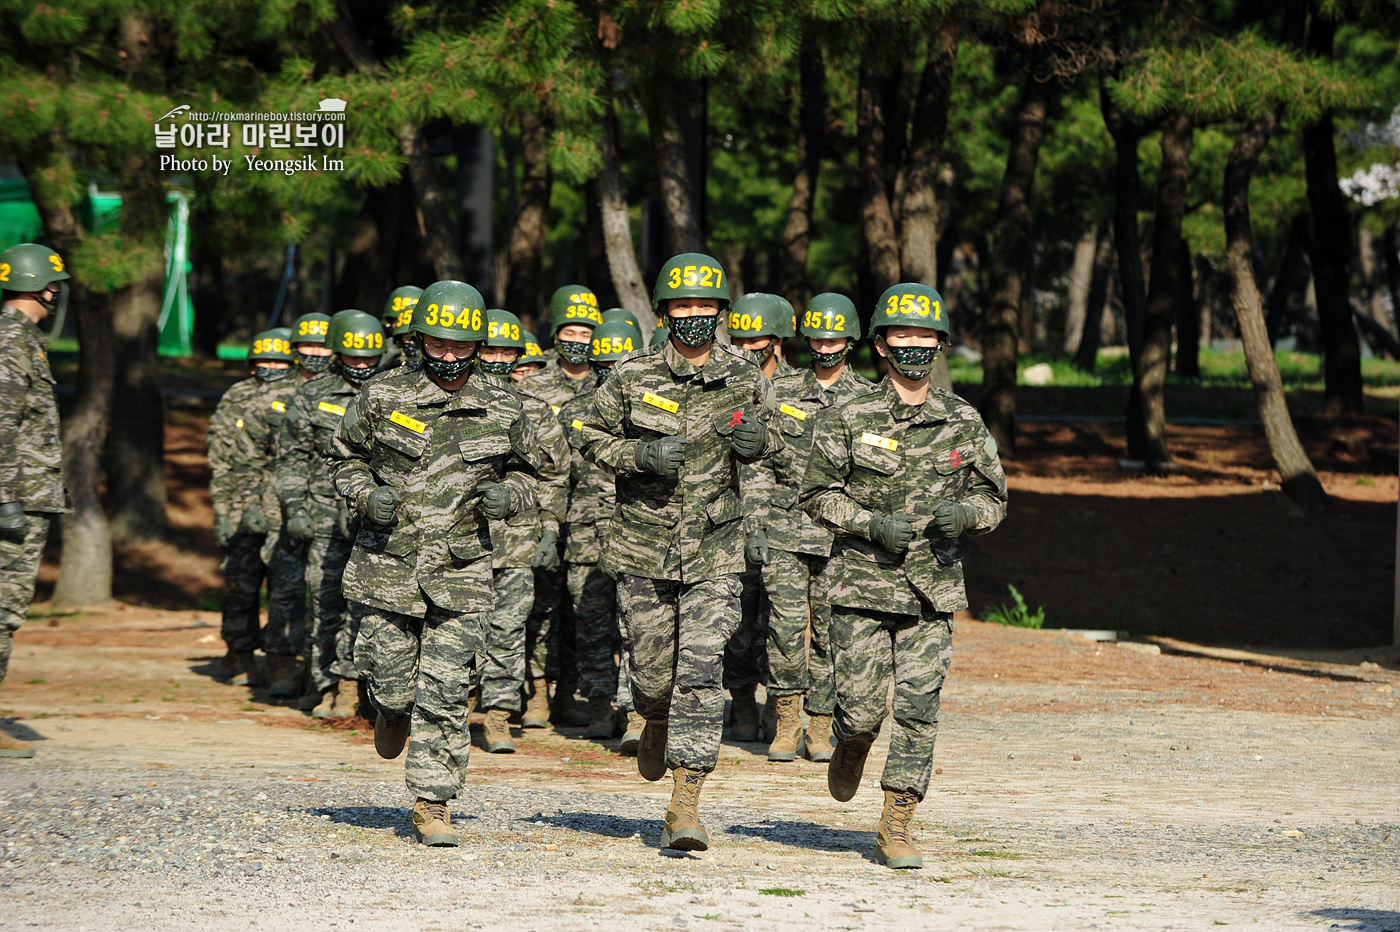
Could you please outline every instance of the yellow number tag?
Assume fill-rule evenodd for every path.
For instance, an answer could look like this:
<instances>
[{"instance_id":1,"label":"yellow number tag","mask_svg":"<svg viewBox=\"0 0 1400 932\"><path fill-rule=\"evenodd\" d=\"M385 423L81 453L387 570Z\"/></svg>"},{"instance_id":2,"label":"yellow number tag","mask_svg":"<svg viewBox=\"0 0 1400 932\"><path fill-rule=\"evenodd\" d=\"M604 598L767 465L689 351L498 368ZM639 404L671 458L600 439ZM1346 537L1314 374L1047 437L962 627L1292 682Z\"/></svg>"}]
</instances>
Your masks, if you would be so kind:
<instances>
[{"instance_id":1,"label":"yellow number tag","mask_svg":"<svg viewBox=\"0 0 1400 932\"><path fill-rule=\"evenodd\" d=\"M678 402L649 392L643 395L643 402L673 414L678 412L679 406Z\"/></svg>"},{"instance_id":2,"label":"yellow number tag","mask_svg":"<svg viewBox=\"0 0 1400 932\"><path fill-rule=\"evenodd\" d=\"M895 451L898 445L897 441L868 432L864 432L860 438L860 442L872 446L890 451Z\"/></svg>"},{"instance_id":3,"label":"yellow number tag","mask_svg":"<svg viewBox=\"0 0 1400 932\"><path fill-rule=\"evenodd\" d=\"M584 429L584 425L582 421L578 419L574 419L571 423L571 428L576 429L581 431Z\"/></svg>"},{"instance_id":4,"label":"yellow number tag","mask_svg":"<svg viewBox=\"0 0 1400 932\"><path fill-rule=\"evenodd\" d=\"M11 269L11 265L4 263L0 263L0 282L8 282Z\"/></svg>"},{"instance_id":5,"label":"yellow number tag","mask_svg":"<svg viewBox=\"0 0 1400 932\"><path fill-rule=\"evenodd\" d=\"M240 418L236 420L236 425L239 429L244 427L244 420Z\"/></svg>"},{"instance_id":6,"label":"yellow number tag","mask_svg":"<svg viewBox=\"0 0 1400 932\"><path fill-rule=\"evenodd\" d=\"M551 405L552 410L555 415L559 414L561 410L560 406L555 405Z\"/></svg>"},{"instance_id":7,"label":"yellow number tag","mask_svg":"<svg viewBox=\"0 0 1400 932\"><path fill-rule=\"evenodd\" d=\"M415 419L396 410L391 413L390 421L416 433L422 434L427 426L424 422Z\"/></svg>"},{"instance_id":8,"label":"yellow number tag","mask_svg":"<svg viewBox=\"0 0 1400 932\"><path fill-rule=\"evenodd\" d=\"M326 401L321 401L318 406L319 410L325 411L343 417L346 411L344 407L338 406Z\"/></svg>"},{"instance_id":9,"label":"yellow number tag","mask_svg":"<svg viewBox=\"0 0 1400 932\"><path fill-rule=\"evenodd\" d=\"M806 413L800 409L785 403L779 406L780 412L800 420L805 420L807 417Z\"/></svg>"},{"instance_id":10,"label":"yellow number tag","mask_svg":"<svg viewBox=\"0 0 1400 932\"><path fill-rule=\"evenodd\" d=\"M274 401L269 405L272 409L280 413L284 413L286 409L285 403L278 401Z\"/></svg>"}]
</instances>

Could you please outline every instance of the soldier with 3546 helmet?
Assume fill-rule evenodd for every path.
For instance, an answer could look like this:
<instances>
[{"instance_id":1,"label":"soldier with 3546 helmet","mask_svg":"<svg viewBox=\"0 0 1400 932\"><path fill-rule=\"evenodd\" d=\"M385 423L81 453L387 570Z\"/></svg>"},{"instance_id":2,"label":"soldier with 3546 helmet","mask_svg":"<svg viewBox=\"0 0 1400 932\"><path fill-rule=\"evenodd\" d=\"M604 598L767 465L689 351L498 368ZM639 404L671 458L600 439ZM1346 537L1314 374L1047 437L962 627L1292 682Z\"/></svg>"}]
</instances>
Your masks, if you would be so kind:
<instances>
[{"instance_id":1,"label":"soldier with 3546 helmet","mask_svg":"<svg viewBox=\"0 0 1400 932\"><path fill-rule=\"evenodd\" d=\"M892 677L894 730L881 782L886 800L877 831L878 854L892 868L919 868L923 861L912 840L910 822L930 780L941 689L951 662L953 612L968 607L963 584L961 536L991 532L1006 514L1007 488L995 444L974 407L928 383L932 364L950 332L946 310L937 291L919 284L899 284L882 294L871 321L876 350L889 361L890 371L880 384L852 397L820 419L800 496L808 512L836 532L833 551L822 581L832 610L830 629L837 697L833 731L839 741L828 767L829 792L840 801L850 800L859 786L866 757L886 715L886 690Z\"/></svg>"},{"instance_id":2,"label":"soldier with 3546 helmet","mask_svg":"<svg viewBox=\"0 0 1400 932\"><path fill-rule=\"evenodd\" d=\"M14 632L23 624L33 596L37 571L52 517L69 511L62 471L60 425L53 380L46 353L47 341L37 324L66 303L69 275L58 252L41 245L29 243L13 246L0 255L0 287L5 294L0 316L0 435L5 441L0 446L0 683L5 679ZM0 757L34 757L34 748L0 730Z\"/></svg>"},{"instance_id":3,"label":"soldier with 3546 helmet","mask_svg":"<svg viewBox=\"0 0 1400 932\"><path fill-rule=\"evenodd\" d=\"M487 312L489 330L478 353L477 376L515 393L534 428L542 457L537 470L537 507L523 509L509 518L490 522L495 606L488 615L479 673L481 708L485 711L483 743L489 753L514 753L515 747L508 722L512 714L520 711L526 664L526 622L535 601L535 571L552 572L560 567L559 539L567 505L570 451L551 405L525 390L529 385L513 383L509 378L525 350L524 332L517 316L504 310L492 309Z\"/></svg>"},{"instance_id":4,"label":"soldier with 3546 helmet","mask_svg":"<svg viewBox=\"0 0 1400 932\"><path fill-rule=\"evenodd\" d=\"M333 438L330 456L333 481L360 524L343 583L346 598L357 603L361 627L354 648L354 660L377 712L374 746L384 759L396 759L408 743L406 782L416 798L412 819L416 837L424 844L456 846L448 804L462 788L469 754L468 698L476 655L483 648L483 627L493 605L490 521L503 519L534 506L539 453L534 430L516 394L472 373L478 346L487 334L485 307L479 291L466 283L443 280L426 289L414 311L413 330L423 354L423 368L399 367L370 380L349 404Z\"/></svg>"},{"instance_id":5,"label":"soldier with 3546 helmet","mask_svg":"<svg viewBox=\"0 0 1400 932\"><path fill-rule=\"evenodd\" d=\"M654 290L653 306L670 324L669 342L643 350L616 364L583 419L585 457L616 472L617 509L602 551L602 567L618 576L619 613L629 656L629 680L637 709L647 721L638 752L638 770L647 780L658 780L672 768L675 782L662 836L662 846L703 851L709 842L697 812L704 777L715 768L723 720L722 666L724 647L740 622L741 574L744 570L744 530L738 466L774 454L783 444L772 422L778 411L768 380L742 352L715 342L719 317L730 306L728 277L716 259L700 254L682 254L663 265Z\"/></svg>"},{"instance_id":6,"label":"soldier with 3546 helmet","mask_svg":"<svg viewBox=\"0 0 1400 932\"><path fill-rule=\"evenodd\" d=\"M336 491L329 465L333 437L350 403L367 380L375 374L386 344L380 322L367 313L353 310L336 314L326 342L334 353L331 368L302 385L288 404L277 466L277 490L284 517L284 531L304 545L304 574L309 588L309 625L304 647L311 689L303 704L310 704L313 718L353 717L357 711L359 677L353 662L353 645L357 627L341 589L344 570L351 553L354 527L344 500Z\"/></svg>"}]
</instances>

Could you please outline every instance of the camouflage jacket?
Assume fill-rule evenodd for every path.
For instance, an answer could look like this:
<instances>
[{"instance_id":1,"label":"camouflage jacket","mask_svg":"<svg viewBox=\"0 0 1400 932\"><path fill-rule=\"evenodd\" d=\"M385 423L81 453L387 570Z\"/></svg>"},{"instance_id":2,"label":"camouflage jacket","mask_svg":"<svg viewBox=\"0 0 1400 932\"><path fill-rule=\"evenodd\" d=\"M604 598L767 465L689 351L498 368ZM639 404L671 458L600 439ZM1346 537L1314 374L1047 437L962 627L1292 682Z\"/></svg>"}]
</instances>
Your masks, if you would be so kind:
<instances>
[{"instance_id":1,"label":"camouflage jacket","mask_svg":"<svg viewBox=\"0 0 1400 932\"><path fill-rule=\"evenodd\" d=\"M211 471L210 494L215 515L226 515L233 527L238 527L247 505L257 501L270 529L274 531L281 527L281 510L277 495L275 467L279 451L284 416L302 380L295 373L276 382L264 383L253 377L237 382L224 394L211 418L206 437Z\"/></svg>"},{"instance_id":2,"label":"camouflage jacket","mask_svg":"<svg viewBox=\"0 0 1400 932\"><path fill-rule=\"evenodd\" d=\"M836 531L831 561L825 573L831 604L909 615L920 615L919 595L938 611L951 612L966 608L960 541L938 537L930 517L939 499L971 506L977 518L966 534L983 534L995 528L1006 514L1007 486L994 442L975 409L952 394L933 387L922 406L904 405L888 378L820 418L801 495L805 510ZM869 522L875 513L913 515L916 537L905 554L895 556L869 539Z\"/></svg>"},{"instance_id":3,"label":"camouflage jacket","mask_svg":"<svg viewBox=\"0 0 1400 932\"><path fill-rule=\"evenodd\" d=\"M783 440L774 423L778 408L770 384L753 362L733 348L715 343L705 367L695 368L668 341L622 360L594 393L593 402L583 418L583 455L593 463L616 470L616 510L599 564L611 572L689 583L745 571L744 538L737 458L729 444L737 414L742 413L766 427L761 459L782 449ZM667 477L640 470L634 458L638 441L655 439L673 435L686 441L685 462L678 477Z\"/></svg>"},{"instance_id":4,"label":"camouflage jacket","mask_svg":"<svg viewBox=\"0 0 1400 932\"><path fill-rule=\"evenodd\" d=\"M563 369L556 355L553 359L549 360L542 369L526 375L518 385L530 393L548 402L553 408L556 415L564 403L578 394L591 392L597 383L591 374L579 380L572 379Z\"/></svg>"},{"instance_id":5,"label":"camouflage jacket","mask_svg":"<svg viewBox=\"0 0 1400 932\"><path fill-rule=\"evenodd\" d=\"M47 359L45 337L36 325L17 308L5 304L0 311L0 437L6 438L0 446L0 503L20 502L25 510L34 513L66 513L68 509L63 475L59 416L52 375Z\"/></svg>"},{"instance_id":6,"label":"camouflage jacket","mask_svg":"<svg viewBox=\"0 0 1400 932\"><path fill-rule=\"evenodd\" d=\"M540 456L534 430L517 395L474 375L455 393L441 389L421 370L399 367L370 380L355 399L351 401L331 443L331 473L338 493L345 498L353 515L362 515L370 493L380 486L394 487L402 495L393 524L380 526L362 519L343 583L346 597L370 606L425 618L428 600L448 612L481 612L492 608L492 545L487 518L478 510L482 485L501 481L510 492L512 514L533 508Z\"/></svg>"},{"instance_id":7,"label":"camouflage jacket","mask_svg":"<svg viewBox=\"0 0 1400 932\"><path fill-rule=\"evenodd\" d=\"M530 567L543 531L559 533L567 508L570 449L554 412L548 403L523 390L520 384L478 372L472 377L491 382L517 396L534 430L540 453L535 507L522 509L507 519L489 522L493 548L493 567L497 569Z\"/></svg>"},{"instance_id":8,"label":"camouflage jacket","mask_svg":"<svg viewBox=\"0 0 1400 932\"><path fill-rule=\"evenodd\" d=\"M564 559L569 564L598 564L610 521L616 506L615 477L612 469L592 464L582 456L584 435L583 426L593 399L593 392L578 395L563 405L559 417L573 452L568 510L564 533L565 546Z\"/></svg>"},{"instance_id":9,"label":"camouflage jacket","mask_svg":"<svg viewBox=\"0 0 1400 932\"><path fill-rule=\"evenodd\" d=\"M334 435L350 403L360 391L333 369L302 383L288 404L283 422L279 453L275 467L277 492L284 514L290 514L295 508L304 508L312 520L319 536L329 536L336 522L340 499L331 476L329 459Z\"/></svg>"},{"instance_id":10,"label":"camouflage jacket","mask_svg":"<svg viewBox=\"0 0 1400 932\"><path fill-rule=\"evenodd\" d=\"M763 528L770 547L789 552L828 556L834 535L827 527L815 521L798 506L798 496L811 459L812 443L817 423L826 411L871 388L872 384L846 364L831 389L822 388L812 369L795 369L780 358L772 382L779 407L777 423L785 439L784 449L771 458L744 468L741 478L745 501L747 531Z\"/></svg>"}]
</instances>

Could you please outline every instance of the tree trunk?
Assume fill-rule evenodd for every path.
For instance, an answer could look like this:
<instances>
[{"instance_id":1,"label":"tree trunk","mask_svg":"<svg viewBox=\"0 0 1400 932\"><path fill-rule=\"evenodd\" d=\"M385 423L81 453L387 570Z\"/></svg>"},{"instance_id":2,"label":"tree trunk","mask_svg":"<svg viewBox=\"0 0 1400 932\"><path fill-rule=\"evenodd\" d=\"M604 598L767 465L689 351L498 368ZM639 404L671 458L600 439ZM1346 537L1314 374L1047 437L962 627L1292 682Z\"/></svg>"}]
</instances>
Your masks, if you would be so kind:
<instances>
[{"instance_id":1,"label":"tree trunk","mask_svg":"<svg viewBox=\"0 0 1400 932\"><path fill-rule=\"evenodd\" d=\"M799 60L801 99L795 156L797 168L783 233L783 249L779 277L779 290L800 314L812 292L806 269L812 235L812 217L821 162L825 146L827 100L825 70L820 47L811 34L804 37Z\"/></svg>"},{"instance_id":2,"label":"tree trunk","mask_svg":"<svg viewBox=\"0 0 1400 932\"><path fill-rule=\"evenodd\" d=\"M1297 436L1288 411L1276 359L1266 330L1261 297L1254 275L1249 190L1252 175L1278 121L1277 112L1247 122L1228 156L1223 188L1224 216L1226 236L1226 263L1231 279L1231 300L1241 332L1247 364L1270 451L1281 476L1284 491L1310 513L1319 514L1327 510L1327 496Z\"/></svg>"},{"instance_id":3,"label":"tree trunk","mask_svg":"<svg viewBox=\"0 0 1400 932\"><path fill-rule=\"evenodd\" d=\"M1138 206L1141 186L1139 166L1138 147L1143 129L1130 121L1108 93L1106 82L1101 81L1101 108L1107 128L1114 140L1116 156L1114 182L1115 205L1113 221L1118 278L1122 292L1129 351L1135 367L1140 348L1146 304L1145 284L1138 219Z\"/></svg>"},{"instance_id":4,"label":"tree trunk","mask_svg":"<svg viewBox=\"0 0 1400 932\"><path fill-rule=\"evenodd\" d=\"M1187 186L1194 125L1190 116L1182 111L1168 116L1161 138L1162 157L1155 214L1150 293L1147 298L1140 349L1133 362L1134 376L1127 413L1127 446L1129 459L1144 461L1150 470L1172 461L1166 442L1164 387L1171 356L1172 329L1181 290L1190 288L1190 277L1180 278L1179 248L1187 197Z\"/></svg>"},{"instance_id":5,"label":"tree trunk","mask_svg":"<svg viewBox=\"0 0 1400 932\"><path fill-rule=\"evenodd\" d=\"M1068 300L1062 354L1071 357L1075 355L1085 332L1085 323L1088 316L1088 305L1089 293L1095 269L1095 248L1098 238L1096 225L1089 225L1077 242L1074 250L1068 292Z\"/></svg>"},{"instance_id":6,"label":"tree trunk","mask_svg":"<svg viewBox=\"0 0 1400 932\"><path fill-rule=\"evenodd\" d=\"M1377 327L1393 338L1394 334L1391 329L1389 316L1385 307L1386 293L1381 265L1377 256L1377 245L1384 246L1384 236L1377 237L1369 227L1362 223L1359 230L1358 257L1362 266L1363 276L1368 294L1366 308L1367 314Z\"/></svg>"},{"instance_id":7,"label":"tree trunk","mask_svg":"<svg viewBox=\"0 0 1400 932\"><path fill-rule=\"evenodd\" d=\"M1111 312L1109 307L1114 289L1115 256L1111 223L1100 222L1097 226L1097 239L1094 250L1093 270L1088 291L1084 329L1074 356L1074 366L1081 371L1092 374L1096 369L1097 353L1101 343L1105 315Z\"/></svg>"},{"instance_id":8,"label":"tree trunk","mask_svg":"<svg viewBox=\"0 0 1400 932\"><path fill-rule=\"evenodd\" d=\"M1289 303L1292 296L1307 288L1310 276L1309 267L1309 255L1312 250L1305 245L1309 235L1305 215L1300 213L1291 222L1283 256L1266 302L1266 327L1272 345L1277 343L1289 318Z\"/></svg>"},{"instance_id":9,"label":"tree trunk","mask_svg":"<svg viewBox=\"0 0 1400 932\"><path fill-rule=\"evenodd\" d=\"M1055 90L1051 83L1038 81L1033 74L1027 77L1017 109L1000 196L989 267L988 303L984 319L983 382L980 406L983 417L1003 456L1015 457L1015 401L1019 314L1023 276L1030 253L1031 198L1040 148L1045 132L1048 107Z\"/></svg>"},{"instance_id":10,"label":"tree trunk","mask_svg":"<svg viewBox=\"0 0 1400 932\"><path fill-rule=\"evenodd\" d=\"M521 115L521 149L522 177L520 193L508 245L509 268L505 307L522 318L538 316L546 298L541 287L541 273L547 229L547 216L552 187L552 174L547 155L549 125L536 114L526 113Z\"/></svg>"},{"instance_id":11,"label":"tree trunk","mask_svg":"<svg viewBox=\"0 0 1400 932\"><path fill-rule=\"evenodd\" d=\"M694 165L677 108L682 105L681 96L675 83L659 80L648 109L648 126L655 160L662 205L666 220L667 244L672 255L690 252L703 252L705 248L700 206L703 195L693 171Z\"/></svg>"},{"instance_id":12,"label":"tree trunk","mask_svg":"<svg viewBox=\"0 0 1400 932\"><path fill-rule=\"evenodd\" d=\"M377 316L382 301L392 288L391 281L400 207L398 185L387 185L382 187L366 189L363 205L353 227L342 272L335 290L335 304L341 308L360 308Z\"/></svg>"},{"instance_id":13,"label":"tree trunk","mask_svg":"<svg viewBox=\"0 0 1400 932\"><path fill-rule=\"evenodd\" d=\"M604 163L599 178L599 190L604 242L611 277L622 307L633 313L641 324L644 336L649 340L656 321L639 266L632 236L625 181L622 173L616 114L610 101L605 112L600 143Z\"/></svg>"},{"instance_id":14,"label":"tree trunk","mask_svg":"<svg viewBox=\"0 0 1400 932\"><path fill-rule=\"evenodd\" d=\"M613 285L607 255L602 218L600 182L596 175L584 184L586 208L583 248L584 273L582 281L587 282L597 298L601 310L620 306L618 291Z\"/></svg>"},{"instance_id":15,"label":"tree trunk","mask_svg":"<svg viewBox=\"0 0 1400 932\"><path fill-rule=\"evenodd\" d=\"M1346 203L1338 185L1333 119L1329 111L1302 130L1308 200L1313 219L1312 269L1315 283L1324 367L1324 410L1328 415L1357 414L1364 412L1359 340L1351 318L1350 289L1351 226ZM1330 61L1332 55L1336 21L1315 12L1310 21L1308 51Z\"/></svg>"},{"instance_id":16,"label":"tree trunk","mask_svg":"<svg viewBox=\"0 0 1400 932\"><path fill-rule=\"evenodd\" d=\"M465 272L457 247L457 232L451 215L449 198L442 183L429 149L429 143L421 126L406 122L399 127L400 150L406 159L415 195L417 220L435 274L439 280L462 280Z\"/></svg>"},{"instance_id":17,"label":"tree trunk","mask_svg":"<svg viewBox=\"0 0 1400 932\"><path fill-rule=\"evenodd\" d=\"M861 55L857 96L857 143L862 232L872 278L870 290L875 296L899 281L901 272L900 249L891 202L886 181L888 176L885 114L888 80L882 70L877 51L868 43Z\"/></svg>"},{"instance_id":18,"label":"tree trunk","mask_svg":"<svg viewBox=\"0 0 1400 932\"><path fill-rule=\"evenodd\" d=\"M1381 246L1385 264L1385 284L1390 296L1390 316L1380 321L1394 334L1400 337L1400 226L1392 224L1385 229L1381 242Z\"/></svg>"},{"instance_id":19,"label":"tree trunk","mask_svg":"<svg viewBox=\"0 0 1400 932\"><path fill-rule=\"evenodd\" d=\"M1178 287L1176 297L1176 351L1175 370L1178 375L1189 378L1200 377L1199 358L1201 317L1197 305L1194 281L1194 264L1188 242L1182 237L1177 244L1176 252Z\"/></svg>"}]
</instances>

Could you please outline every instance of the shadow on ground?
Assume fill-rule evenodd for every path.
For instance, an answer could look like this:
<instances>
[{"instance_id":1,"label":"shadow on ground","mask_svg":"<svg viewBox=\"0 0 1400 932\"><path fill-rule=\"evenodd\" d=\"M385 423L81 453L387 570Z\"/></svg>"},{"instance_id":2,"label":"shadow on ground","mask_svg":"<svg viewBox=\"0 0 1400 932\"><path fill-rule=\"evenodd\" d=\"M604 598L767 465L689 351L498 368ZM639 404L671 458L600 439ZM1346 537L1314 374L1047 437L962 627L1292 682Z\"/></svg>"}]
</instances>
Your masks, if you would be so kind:
<instances>
[{"instance_id":1,"label":"shadow on ground","mask_svg":"<svg viewBox=\"0 0 1400 932\"><path fill-rule=\"evenodd\" d=\"M407 838L411 836L410 821L410 809L406 807L360 806L347 806L343 807L321 807L304 810L310 815L317 817L327 816L332 823L374 829L391 829L396 836Z\"/></svg>"},{"instance_id":2,"label":"shadow on ground","mask_svg":"<svg viewBox=\"0 0 1400 932\"><path fill-rule=\"evenodd\" d=\"M1309 914L1324 919L1333 920L1330 928L1334 929L1353 930L1357 932L1400 932L1400 912L1389 910L1364 909L1338 907L1314 910Z\"/></svg>"},{"instance_id":3,"label":"shadow on ground","mask_svg":"<svg viewBox=\"0 0 1400 932\"><path fill-rule=\"evenodd\" d=\"M727 834L755 838L802 849L829 852L858 851L869 860L874 856L870 853L873 832L827 827L804 821L774 820L764 820L754 823L732 824L725 830Z\"/></svg>"}]
</instances>

